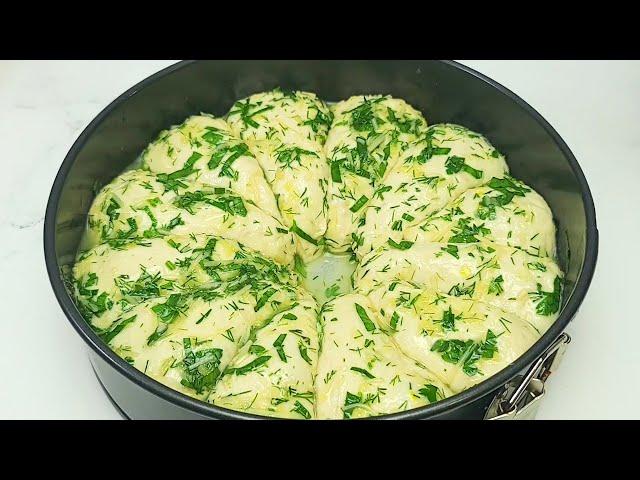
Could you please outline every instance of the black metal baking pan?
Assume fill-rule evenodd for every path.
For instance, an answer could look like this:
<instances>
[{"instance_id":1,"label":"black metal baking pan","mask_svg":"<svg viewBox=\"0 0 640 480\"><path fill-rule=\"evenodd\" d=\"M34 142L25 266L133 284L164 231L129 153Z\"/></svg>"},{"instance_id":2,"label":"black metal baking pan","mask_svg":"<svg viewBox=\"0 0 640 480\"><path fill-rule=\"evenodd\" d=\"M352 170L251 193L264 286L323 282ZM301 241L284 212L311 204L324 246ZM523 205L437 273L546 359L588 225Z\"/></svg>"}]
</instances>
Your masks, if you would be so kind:
<instances>
[{"instance_id":1,"label":"black metal baking pan","mask_svg":"<svg viewBox=\"0 0 640 480\"><path fill-rule=\"evenodd\" d=\"M512 174L535 188L548 201L557 223L558 261L566 274L563 306L558 320L529 350L510 366L469 390L431 405L401 413L379 417L388 419L461 418L473 419L484 418L491 402L513 379L527 371L560 335L575 315L589 288L597 259L598 239L594 204L587 182L577 161L564 141L542 116L515 94L482 74L452 61L225 61L186 61L175 64L143 80L113 101L82 132L64 159L53 185L46 210L44 233L45 261L52 286L63 312L87 345L94 369L103 387L125 416L136 419L236 419L263 418L213 406L183 395L144 375L115 354L91 329L77 310L61 276L61 267L72 263L86 222L86 215L94 197L96 186L108 183L133 161L159 131L197 113L225 114L235 100L253 93L278 87L311 91L326 101L337 101L356 94L371 93L389 94L403 99L422 111L430 124L442 122L458 123L484 134L507 158Z\"/></svg>"}]
</instances>

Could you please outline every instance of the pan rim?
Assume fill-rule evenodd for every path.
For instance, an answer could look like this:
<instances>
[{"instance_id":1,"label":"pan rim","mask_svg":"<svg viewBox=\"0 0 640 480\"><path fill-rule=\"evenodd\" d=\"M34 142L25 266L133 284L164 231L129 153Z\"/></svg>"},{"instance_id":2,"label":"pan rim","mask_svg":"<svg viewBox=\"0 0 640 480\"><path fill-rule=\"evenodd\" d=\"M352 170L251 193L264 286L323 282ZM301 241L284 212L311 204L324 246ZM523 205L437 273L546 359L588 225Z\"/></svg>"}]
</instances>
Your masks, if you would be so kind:
<instances>
[{"instance_id":1,"label":"pan rim","mask_svg":"<svg viewBox=\"0 0 640 480\"><path fill-rule=\"evenodd\" d=\"M118 356L99 338L80 314L67 291L60 275L60 267L56 254L55 223L60 198L69 172L78 154L88 139L107 116L116 108L155 81L193 64L196 60L186 60L171 65L147 77L127 90L110 103L91 121L74 142L64 159L55 177L48 200L45 214L43 235L45 260L48 276L58 303L70 323L86 344L105 362L126 378L145 390L172 404L206 417L222 419L275 419L270 417L240 412L212 405L188 396L160 383L136 369ZM497 82L471 68L451 60L438 60L443 64L473 77L492 87L522 108L549 134L567 160L578 182L585 211L586 227L585 255L574 287L556 321L531 347L514 362L497 373L469 389L433 404L402 412L378 416L370 419L389 419L410 420L433 417L462 408L498 389L532 363L565 328L575 315L586 295L594 274L598 253L598 234L595 209L592 194L580 165L568 146L557 132L534 108L513 92Z\"/></svg>"}]
</instances>

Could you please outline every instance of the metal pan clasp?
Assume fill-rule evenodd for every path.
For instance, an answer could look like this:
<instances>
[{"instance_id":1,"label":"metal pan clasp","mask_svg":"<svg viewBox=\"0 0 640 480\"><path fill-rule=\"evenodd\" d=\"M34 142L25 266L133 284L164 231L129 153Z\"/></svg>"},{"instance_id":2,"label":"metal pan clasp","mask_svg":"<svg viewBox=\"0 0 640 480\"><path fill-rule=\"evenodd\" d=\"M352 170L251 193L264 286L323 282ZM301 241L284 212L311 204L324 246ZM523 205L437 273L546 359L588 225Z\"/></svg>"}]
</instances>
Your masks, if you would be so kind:
<instances>
[{"instance_id":1,"label":"metal pan clasp","mask_svg":"<svg viewBox=\"0 0 640 480\"><path fill-rule=\"evenodd\" d=\"M527 420L534 419L541 400L545 393L545 383L550 374L557 369L565 350L572 338L566 333L562 333L536 361L530 368L525 375L519 375L505 385L502 391L494 398L487 411L484 418L490 420L503 420L512 419Z\"/></svg>"}]
</instances>

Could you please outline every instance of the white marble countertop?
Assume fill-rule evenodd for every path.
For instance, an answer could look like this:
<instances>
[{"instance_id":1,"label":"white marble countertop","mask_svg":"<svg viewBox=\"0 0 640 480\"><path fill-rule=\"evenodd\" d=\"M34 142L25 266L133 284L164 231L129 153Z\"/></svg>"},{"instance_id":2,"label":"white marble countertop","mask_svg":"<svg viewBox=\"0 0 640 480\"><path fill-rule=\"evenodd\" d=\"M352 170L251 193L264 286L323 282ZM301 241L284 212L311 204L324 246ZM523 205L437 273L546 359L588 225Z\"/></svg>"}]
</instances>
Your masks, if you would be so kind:
<instances>
[{"instance_id":1,"label":"white marble countertop","mask_svg":"<svg viewBox=\"0 0 640 480\"><path fill-rule=\"evenodd\" d=\"M0 61L0 165L3 179L0 191L0 296L2 308L0 362L2 381L0 388L0 418L103 419L121 418L101 389L91 369L84 345L63 315L53 295L45 269L42 243L43 215L51 184L64 156L80 132L103 107L130 86L173 62L169 61ZM633 304L640 296L640 248L637 243L640 233L640 62L464 61L469 65L513 90L533 106L556 128L580 161L595 198L600 236L600 252L596 274L582 308L568 330L573 339L560 370L552 377L538 419L609 418L640 418L640 318Z\"/></svg>"}]
</instances>

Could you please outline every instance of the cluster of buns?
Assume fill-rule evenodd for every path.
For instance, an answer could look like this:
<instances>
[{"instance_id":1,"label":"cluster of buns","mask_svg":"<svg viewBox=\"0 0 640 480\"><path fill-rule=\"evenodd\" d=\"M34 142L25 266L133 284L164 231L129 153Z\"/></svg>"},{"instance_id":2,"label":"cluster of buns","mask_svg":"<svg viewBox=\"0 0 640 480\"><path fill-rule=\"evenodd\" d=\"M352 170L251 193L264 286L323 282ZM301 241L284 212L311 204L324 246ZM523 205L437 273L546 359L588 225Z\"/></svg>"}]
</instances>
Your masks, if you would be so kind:
<instances>
[{"instance_id":1,"label":"cluster of buns","mask_svg":"<svg viewBox=\"0 0 640 480\"><path fill-rule=\"evenodd\" d=\"M117 354L150 377L185 394L222 407L260 415L295 418L352 418L393 413L430 404L469 388L508 365L529 348L559 315L563 276L555 260L555 230L551 212L543 198L530 187L511 177L504 157L481 135L456 124L428 125L422 114L404 101L387 96L356 96L329 106L312 93L276 90L237 101L223 119L201 113L163 132L142 152L138 168L127 170L99 191L89 211L87 231L69 282L80 311L92 327ZM302 285L306 265L325 253L343 254L357 263L350 293L340 293L321 305Z\"/></svg>"}]
</instances>

